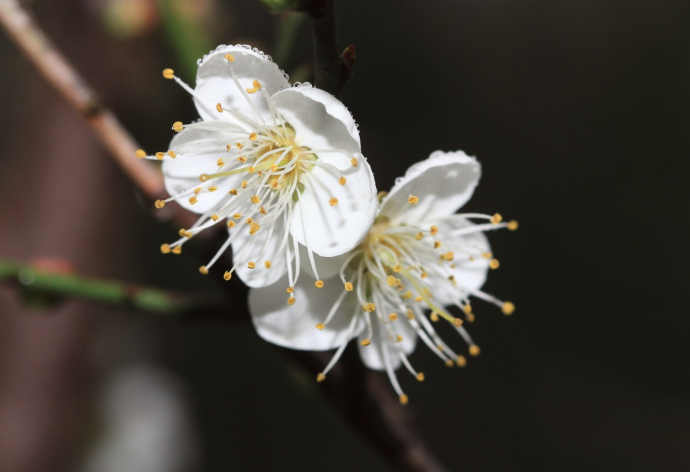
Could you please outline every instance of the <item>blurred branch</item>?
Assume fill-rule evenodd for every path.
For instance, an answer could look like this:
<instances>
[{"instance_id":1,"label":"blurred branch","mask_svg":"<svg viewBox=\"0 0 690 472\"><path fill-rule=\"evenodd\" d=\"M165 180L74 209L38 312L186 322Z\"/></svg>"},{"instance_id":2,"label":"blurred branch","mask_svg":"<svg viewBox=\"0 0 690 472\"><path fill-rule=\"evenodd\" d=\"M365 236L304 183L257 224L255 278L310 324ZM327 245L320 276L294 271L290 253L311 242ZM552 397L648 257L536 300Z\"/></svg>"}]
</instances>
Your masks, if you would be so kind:
<instances>
[{"instance_id":1,"label":"blurred branch","mask_svg":"<svg viewBox=\"0 0 690 472\"><path fill-rule=\"evenodd\" d=\"M120 308L139 310L166 315L180 315L207 310L213 311L220 306L223 300L213 296L194 296L115 281L89 279L75 274L48 270L29 264L12 261L0 258L0 283L8 283L19 284L25 295L43 302L56 302L66 297L75 297Z\"/></svg>"},{"instance_id":2,"label":"blurred branch","mask_svg":"<svg viewBox=\"0 0 690 472\"><path fill-rule=\"evenodd\" d=\"M297 12L288 12L281 15L277 27L276 42L273 51L273 60L283 68L287 68L288 61L291 57L294 45L295 39L305 19L305 15Z\"/></svg>"},{"instance_id":3,"label":"blurred branch","mask_svg":"<svg viewBox=\"0 0 690 472\"><path fill-rule=\"evenodd\" d=\"M305 0L299 11L304 11L313 19L313 39L315 86L330 93L340 99L342 98L343 89L352 76L355 57L355 50L354 45L348 46L340 56L337 41L334 8L334 0Z\"/></svg>"}]
</instances>

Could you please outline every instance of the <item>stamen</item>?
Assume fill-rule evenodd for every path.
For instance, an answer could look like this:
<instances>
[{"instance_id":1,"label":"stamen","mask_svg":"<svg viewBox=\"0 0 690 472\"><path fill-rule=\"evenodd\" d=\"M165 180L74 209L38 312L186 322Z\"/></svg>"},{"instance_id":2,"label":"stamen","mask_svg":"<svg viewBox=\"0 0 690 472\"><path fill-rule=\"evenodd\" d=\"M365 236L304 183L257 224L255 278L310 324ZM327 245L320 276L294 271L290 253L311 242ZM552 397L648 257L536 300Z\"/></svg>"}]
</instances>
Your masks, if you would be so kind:
<instances>
[{"instance_id":1,"label":"stamen","mask_svg":"<svg viewBox=\"0 0 690 472\"><path fill-rule=\"evenodd\" d=\"M475 357L479 355L480 354L480 350L479 346L475 345L471 345L469 348L469 352L471 356Z\"/></svg>"},{"instance_id":2,"label":"stamen","mask_svg":"<svg viewBox=\"0 0 690 472\"><path fill-rule=\"evenodd\" d=\"M510 315L514 312L515 308L515 305L511 302L507 301L503 303L502 309L502 313L506 315Z\"/></svg>"},{"instance_id":3,"label":"stamen","mask_svg":"<svg viewBox=\"0 0 690 472\"><path fill-rule=\"evenodd\" d=\"M321 280L317 280L315 283L315 286L318 288L323 288L324 284L325 283Z\"/></svg>"},{"instance_id":4,"label":"stamen","mask_svg":"<svg viewBox=\"0 0 690 472\"><path fill-rule=\"evenodd\" d=\"M173 150L169 150L168 153L169 156L174 159L177 155L176 154Z\"/></svg>"},{"instance_id":5,"label":"stamen","mask_svg":"<svg viewBox=\"0 0 690 472\"><path fill-rule=\"evenodd\" d=\"M499 213L495 213L491 219L491 221L493 224L497 224L501 222L502 221L502 217Z\"/></svg>"},{"instance_id":6,"label":"stamen","mask_svg":"<svg viewBox=\"0 0 690 472\"><path fill-rule=\"evenodd\" d=\"M167 68L163 70L162 74L164 78L171 80L174 78L174 70L169 68Z\"/></svg>"},{"instance_id":7,"label":"stamen","mask_svg":"<svg viewBox=\"0 0 690 472\"><path fill-rule=\"evenodd\" d=\"M166 202L164 201L166 200L156 200L155 204L156 208L160 209L164 207Z\"/></svg>"},{"instance_id":8,"label":"stamen","mask_svg":"<svg viewBox=\"0 0 690 472\"><path fill-rule=\"evenodd\" d=\"M226 271L223 276L224 280L229 281L231 279L232 275L232 273L228 271Z\"/></svg>"},{"instance_id":9,"label":"stamen","mask_svg":"<svg viewBox=\"0 0 690 472\"><path fill-rule=\"evenodd\" d=\"M414 205L417 204L419 201L419 197L412 195L408 198L407 202Z\"/></svg>"},{"instance_id":10,"label":"stamen","mask_svg":"<svg viewBox=\"0 0 690 472\"><path fill-rule=\"evenodd\" d=\"M254 269L255 267L255 263L253 262L248 262L248 268L250 269Z\"/></svg>"},{"instance_id":11,"label":"stamen","mask_svg":"<svg viewBox=\"0 0 690 472\"><path fill-rule=\"evenodd\" d=\"M334 206L338 204L338 199L336 198L332 198L329 200L329 204L332 206Z\"/></svg>"},{"instance_id":12,"label":"stamen","mask_svg":"<svg viewBox=\"0 0 690 472\"><path fill-rule=\"evenodd\" d=\"M162 152L157 152L155 155L158 160L162 160L164 157L166 155Z\"/></svg>"},{"instance_id":13,"label":"stamen","mask_svg":"<svg viewBox=\"0 0 690 472\"><path fill-rule=\"evenodd\" d=\"M179 121L173 123L172 128L175 132L179 132L178 133L182 131L184 127L183 123Z\"/></svg>"},{"instance_id":14,"label":"stamen","mask_svg":"<svg viewBox=\"0 0 690 472\"><path fill-rule=\"evenodd\" d=\"M202 266L199 268L199 272L204 275L207 275L209 272L206 266Z\"/></svg>"},{"instance_id":15,"label":"stamen","mask_svg":"<svg viewBox=\"0 0 690 472\"><path fill-rule=\"evenodd\" d=\"M512 231L514 231L518 229L518 223L516 220L512 220L507 224L507 228Z\"/></svg>"},{"instance_id":16,"label":"stamen","mask_svg":"<svg viewBox=\"0 0 690 472\"><path fill-rule=\"evenodd\" d=\"M142 159L147 156L146 152L140 149L135 152L135 156L140 159Z\"/></svg>"},{"instance_id":17,"label":"stamen","mask_svg":"<svg viewBox=\"0 0 690 472\"><path fill-rule=\"evenodd\" d=\"M495 269L499 268L500 264L498 260L496 259L492 259L489 264L489 265L491 269Z\"/></svg>"},{"instance_id":18,"label":"stamen","mask_svg":"<svg viewBox=\"0 0 690 472\"><path fill-rule=\"evenodd\" d=\"M339 184L341 185L345 185L346 183L346 178L343 176L342 175L339 179Z\"/></svg>"},{"instance_id":19,"label":"stamen","mask_svg":"<svg viewBox=\"0 0 690 472\"><path fill-rule=\"evenodd\" d=\"M353 157L351 160L351 165L355 167L359 166L358 165L358 159Z\"/></svg>"},{"instance_id":20,"label":"stamen","mask_svg":"<svg viewBox=\"0 0 690 472\"><path fill-rule=\"evenodd\" d=\"M227 223L227 227L230 228L234 227L235 226L235 222L231 220L228 220Z\"/></svg>"},{"instance_id":21,"label":"stamen","mask_svg":"<svg viewBox=\"0 0 690 472\"><path fill-rule=\"evenodd\" d=\"M371 344L371 342L369 338L362 340L360 344L363 346L367 346Z\"/></svg>"},{"instance_id":22,"label":"stamen","mask_svg":"<svg viewBox=\"0 0 690 472\"><path fill-rule=\"evenodd\" d=\"M353 290L353 286L352 283L348 282L347 282L344 284L345 290L349 292Z\"/></svg>"},{"instance_id":23,"label":"stamen","mask_svg":"<svg viewBox=\"0 0 690 472\"><path fill-rule=\"evenodd\" d=\"M160 246L161 253L166 254L170 253L171 251L170 245L168 244L164 244Z\"/></svg>"}]
</instances>

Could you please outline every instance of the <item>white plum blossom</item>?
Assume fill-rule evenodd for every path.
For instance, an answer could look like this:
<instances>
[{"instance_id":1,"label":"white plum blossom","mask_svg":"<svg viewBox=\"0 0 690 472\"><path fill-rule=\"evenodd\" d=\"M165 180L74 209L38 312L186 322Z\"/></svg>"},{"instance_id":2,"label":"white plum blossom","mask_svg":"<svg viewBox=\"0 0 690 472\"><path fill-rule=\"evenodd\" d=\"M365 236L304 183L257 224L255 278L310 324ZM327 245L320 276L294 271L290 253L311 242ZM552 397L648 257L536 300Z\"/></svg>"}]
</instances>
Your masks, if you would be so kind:
<instances>
[{"instance_id":1,"label":"white plum blossom","mask_svg":"<svg viewBox=\"0 0 690 472\"><path fill-rule=\"evenodd\" d=\"M494 258L484 231L502 228L517 229L517 222L503 223L500 214L454 213L471 198L480 177L480 166L476 159L461 152L447 153L436 151L427 160L414 164L383 199L380 211L366 238L354 249L343 256L317 260L321 277L340 277L342 284L326 282L328 288L318 291L310 284L300 281L294 288L297 295L306 302L297 309L278 302L280 285L251 290L249 301L253 322L259 334L270 342L293 349L318 350L338 349L333 358L316 379L322 381L340 357L350 339L359 336L359 350L364 363L371 369L386 370L402 404L408 400L395 375L395 370L402 365L420 381L424 379L424 374L415 370L406 357L414 350L418 337L449 366L466 364L466 358L454 352L438 335L432 324L441 320L450 324L468 344L470 355L479 355L479 349L463 326L463 320L450 314L446 307L455 305L470 323L474 318L469 298L473 296L499 306L509 316L515 307L480 290L489 269L498 267L498 260Z\"/></svg>"},{"instance_id":2,"label":"white plum blossom","mask_svg":"<svg viewBox=\"0 0 690 472\"><path fill-rule=\"evenodd\" d=\"M226 224L229 238L215 256L199 271L205 274L231 244L235 264L225 272L224 279L229 280L235 270L248 286L257 287L273 284L287 273L287 287L293 287L300 275L300 245L306 248L307 265L318 274L313 254L325 257L338 256L356 247L372 225L378 205L373 174L362 154L358 129L348 109L333 96L308 84L290 86L285 75L270 58L254 48L238 45L219 47L199 61L196 86L193 90L166 68L162 75L174 80L192 95L201 120L190 124L174 123L175 136L168 151L156 153L148 158L163 160L162 171L170 198L155 202L159 209L172 200L201 216L191 228L180 230L181 239L161 247L162 252L179 253L183 244L198 233L216 224ZM295 297L289 294L288 303L294 303ZM315 285L324 286L319 279Z\"/></svg>"}]
</instances>

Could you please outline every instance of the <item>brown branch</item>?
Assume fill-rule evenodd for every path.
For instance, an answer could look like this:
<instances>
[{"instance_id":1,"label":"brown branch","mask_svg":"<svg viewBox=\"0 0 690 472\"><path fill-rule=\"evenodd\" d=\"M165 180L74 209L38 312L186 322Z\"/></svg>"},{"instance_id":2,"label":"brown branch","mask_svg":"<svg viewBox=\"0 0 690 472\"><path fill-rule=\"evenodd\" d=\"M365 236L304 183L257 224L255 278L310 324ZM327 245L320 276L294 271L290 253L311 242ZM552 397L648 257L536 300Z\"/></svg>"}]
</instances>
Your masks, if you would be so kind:
<instances>
[{"instance_id":1,"label":"brown branch","mask_svg":"<svg viewBox=\"0 0 690 472\"><path fill-rule=\"evenodd\" d=\"M0 0L0 24L42 77L81 115L126 174L151 202L165 196L162 176L154 167L133 157L139 146L111 112L100 103L97 96L43 33L30 15L20 7L16 0ZM411 472L441 472L445 471L424 443L412 424L410 406L402 407L392 393L386 380L380 373L368 370L363 366L354 349L350 348L339 364L330 374L323 387L326 397L335 407L397 470ZM349 47L338 57L333 0L305 0L306 10L314 21L314 43L316 86L340 98L344 86L351 76L354 63L354 46ZM187 310L184 314L192 319L211 316L248 321L247 288L234 276L230 282L222 282L223 270L218 263L211 270L211 277L224 284L224 299L221 305ZM326 362L322 353L284 350L286 354L313 372L319 372ZM181 227L189 227L192 215L176 205L167 205L158 214L175 220ZM205 244L206 249L217 245Z\"/></svg>"}]
</instances>

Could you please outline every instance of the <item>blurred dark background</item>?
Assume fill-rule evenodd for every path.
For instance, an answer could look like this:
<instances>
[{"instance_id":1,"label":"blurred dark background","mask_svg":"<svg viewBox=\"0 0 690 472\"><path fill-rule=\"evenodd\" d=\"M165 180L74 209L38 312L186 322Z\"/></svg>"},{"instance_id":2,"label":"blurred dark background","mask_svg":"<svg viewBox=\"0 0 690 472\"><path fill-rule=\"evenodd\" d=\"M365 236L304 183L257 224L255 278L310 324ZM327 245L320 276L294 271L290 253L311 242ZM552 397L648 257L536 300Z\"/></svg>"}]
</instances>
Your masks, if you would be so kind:
<instances>
[{"instance_id":1,"label":"blurred dark background","mask_svg":"<svg viewBox=\"0 0 690 472\"><path fill-rule=\"evenodd\" d=\"M421 345L410 359L428 378L423 384L401 375L422 434L446 466L452 471L686 471L690 469L690 361L687 289L690 120L690 3L678 0L452 0L402 1L341 0L337 6L340 45L356 44L356 73L343 98L359 123L363 146L381 191L432 150L463 150L482 161L483 179L467 209L520 220L519 231L489 234L502 268L491 272L485 290L516 303L516 314L506 318L494 307L475 302L476 319L469 329L483 353L462 369L448 369ZM295 470L310 471L389 470L383 459L340 418L323 397L310 372L288 362L279 349L261 340L249 325L143 317L71 300L40 310L27 306L15 288L0 286L0 471L138 471ZM3 34L0 38L0 257L29 261L50 257L88 276L119 278L174 289L206 289L192 250L176 258L159 254L158 245L173 238L176 230L151 220L131 185L77 116L40 80ZM297 80L309 80L311 52L310 22L269 15L253 0L35 0L28 5L51 37L147 150L168 149L171 122L197 117L188 95L160 75L169 66L193 85L196 58L216 44L249 43L276 56L281 22L291 21L297 29L292 53L279 64ZM444 337L455 347L463 345L449 330Z\"/></svg>"}]
</instances>

